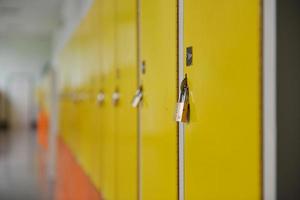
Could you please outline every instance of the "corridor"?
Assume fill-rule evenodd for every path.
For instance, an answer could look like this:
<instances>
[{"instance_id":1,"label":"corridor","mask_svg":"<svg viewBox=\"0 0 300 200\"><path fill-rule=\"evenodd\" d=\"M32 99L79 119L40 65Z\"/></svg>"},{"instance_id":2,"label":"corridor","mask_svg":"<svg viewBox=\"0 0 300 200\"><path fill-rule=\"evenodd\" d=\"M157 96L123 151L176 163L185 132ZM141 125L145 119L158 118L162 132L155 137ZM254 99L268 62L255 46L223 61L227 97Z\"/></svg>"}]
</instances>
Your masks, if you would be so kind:
<instances>
[{"instance_id":1,"label":"corridor","mask_svg":"<svg viewBox=\"0 0 300 200\"><path fill-rule=\"evenodd\" d=\"M300 1L292 0L0 0L0 200L300 200Z\"/></svg>"},{"instance_id":2,"label":"corridor","mask_svg":"<svg viewBox=\"0 0 300 200\"><path fill-rule=\"evenodd\" d=\"M47 174L47 165L48 159L44 147L37 142L36 132L34 131L14 130L14 131L0 133L0 200L78 200L82 200L86 199L91 200L100 200L101 198L99 193L93 185L91 181L81 168L66 146L62 142L58 142L58 153L57 165L55 168L57 174L60 178L56 180L51 179Z\"/></svg>"}]
</instances>

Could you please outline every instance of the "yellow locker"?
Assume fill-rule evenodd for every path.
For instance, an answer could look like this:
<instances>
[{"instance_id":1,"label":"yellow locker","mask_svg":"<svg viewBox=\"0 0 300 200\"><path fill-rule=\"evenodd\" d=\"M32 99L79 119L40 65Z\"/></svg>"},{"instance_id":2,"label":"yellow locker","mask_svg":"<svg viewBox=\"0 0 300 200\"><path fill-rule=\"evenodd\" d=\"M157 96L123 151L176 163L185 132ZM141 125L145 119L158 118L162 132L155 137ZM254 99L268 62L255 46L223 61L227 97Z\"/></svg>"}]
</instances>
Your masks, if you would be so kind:
<instances>
[{"instance_id":1,"label":"yellow locker","mask_svg":"<svg viewBox=\"0 0 300 200\"><path fill-rule=\"evenodd\" d=\"M190 122L185 127L185 200L207 200L247 200L257 200L261 198L261 118L260 106L261 101L260 28L260 0L232 0L224 1L194 0L184 0L184 48L192 47L192 54L188 56L185 68L187 74L190 94ZM192 65L187 66L191 61Z\"/></svg>"},{"instance_id":2,"label":"yellow locker","mask_svg":"<svg viewBox=\"0 0 300 200\"><path fill-rule=\"evenodd\" d=\"M137 123L137 110L131 107L131 101L137 87L137 11L136 0L116 0L116 56L115 60L117 69L116 74L117 83L116 90L117 95L119 92L120 98L115 107L116 117L115 125L116 129L116 183L115 200L136 200L138 192L137 189Z\"/></svg>"},{"instance_id":3,"label":"yellow locker","mask_svg":"<svg viewBox=\"0 0 300 200\"><path fill-rule=\"evenodd\" d=\"M66 142L71 148L76 158L85 172L89 175L93 182L99 186L97 177L98 169L97 171L98 164L97 153L99 154L97 139L98 133L97 118L96 99L96 81L97 83L95 73L99 73L99 67L100 63L99 56L100 49L99 28L98 24L100 16L100 0L98 0L93 2L91 8L81 22L62 52L60 60L61 69L64 73L63 80L68 80L70 83L69 102L67 107L68 113L63 114L63 128L66 133L63 133ZM62 84L66 86L66 81Z\"/></svg>"},{"instance_id":4,"label":"yellow locker","mask_svg":"<svg viewBox=\"0 0 300 200\"><path fill-rule=\"evenodd\" d=\"M105 128L106 119L105 113L105 109L103 109L104 105L107 104L107 95L105 94L104 87L104 79L101 70L99 70L98 78L97 101L97 106L98 108L96 109L97 113L96 119L97 118L96 124L97 122L98 133L96 139L98 144L96 147L96 152L98 152L96 168L96 175L97 180L96 185L97 189L102 193L100 194L104 193L105 177L104 178L105 172L104 161L105 147L104 149Z\"/></svg>"},{"instance_id":5,"label":"yellow locker","mask_svg":"<svg viewBox=\"0 0 300 200\"><path fill-rule=\"evenodd\" d=\"M77 138L75 140L77 153L75 155L81 167L86 171L87 169L87 155L86 151L87 139L86 131L87 121L82 117L86 115L87 105L82 96L84 93L85 88L84 83L85 75L85 71L82 66L84 65L84 52L82 39L83 29L82 22L81 25L77 30L72 40L74 45L74 49L76 57L74 58L76 62L75 63L75 68L73 77L72 77L75 88L74 110L75 114L75 123L79 125L78 129L74 129L74 133L72 134L77 134Z\"/></svg>"},{"instance_id":6,"label":"yellow locker","mask_svg":"<svg viewBox=\"0 0 300 200\"><path fill-rule=\"evenodd\" d=\"M141 195L143 200L173 200L177 199L177 125L174 119L174 109L176 102L177 94L176 90L177 78L177 47L176 43L177 39L177 0L141 0L141 14L140 18L141 34L141 58L144 65L141 77L141 82L143 90L143 101L141 105L140 122L141 146L141 178Z\"/></svg>"},{"instance_id":7,"label":"yellow locker","mask_svg":"<svg viewBox=\"0 0 300 200\"><path fill-rule=\"evenodd\" d=\"M89 42L89 46L91 50L90 54L92 61L92 68L90 72L90 76L91 80L89 88L91 93L90 105L91 111L91 119L89 131L91 132L90 145L91 145L90 152L91 172L91 178L93 182L100 192L99 174L100 170L100 147L99 149L101 139L100 134L100 130L99 121L101 116L99 114L99 106L97 103L97 96L100 87L99 83L100 83L99 77L100 73L101 59L100 48L100 38L101 28L99 25L101 4L101 0L95 0L92 8L91 21L92 21L90 25L93 28L91 34Z\"/></svg>"},{"instance_id":8,"label":"yellow locker","mask_svg":"<svg viewBox=\"0 0 300 200\"><path fill-rule=\"evenodd\" d=\"M116 147L115 143L116 138L115 133L115 109L112 104L111 98L116 86L116 81L115 77L116 73L115 60L115 0L103 0L102 9L101 8L102 13L101 17L103 17L101 20L103 37L101 41L101 45L102 63L101 69L103 74L103 90L107 99L101 108L104 116L104 123L102 128L103 132L103 171L102 176L103 180L103 184L102 191L104 199L109 200L114 200L116 192L115 188L116 186L115 177L116 167L115 163L116 157Z\"/></svg>"},{"instance_id":9,"label":"yellow locker","mask_svg":"<svg viewBox=\"0 0 300 200\"><path fill-rule=\"evenodd\" d=\"M81 74L83 77L83 93L82 95L84 107L83 113L81 113L81 119L84 123L83 132L83 138L82 142L84 143L84 156L86 173L88 174L95 184L96 183L94 166L97 160L97 155L95 151L96 140L97 134L96 122L97 118L95 118L96 104L96 98L94 94L94 89L96 80L94 78L94 73L99 65L99 55L97 55L99 46L100 46L98 37L99 37L98 33L99 27L97 23L99 12L99 1L94 1L91 7L80 26L79 32L80 49L82 50L80 56L81 64L80 66L81 70Z\"/></svg>"},{"instance_id":10,"label":"yellow locker","mask_svg":"<svg viewBox=\"0 0 300 200\"><path fill-rule=\"evenodd\" d=\"M106 117L104 118L100 118L104 120L102 131L102 145L103 145L102 149L103 161L102 165L103 169L102 177L103 183L102 192L105 199L110 200L115 199L115 176L116 168L115 164L116 154L116 147L115 143L116 138L115 133L115 121L114 123L115 117L115 111L112 105L111 100L111 96L113 92L114 88L114 73L110 72L106 75L104 83L103 90L106 96L106 100L103 106L101 107L103 115Z\"/></svg>"},{"instance_id":11,"label":"yellow locker","mask_svg":"<svg viewBox=\"0 0 300 200\"><path fill-rule=\"evenodd\" d=\"M90 117L89 128L90 136L89 141L90 145L89 152L89 159L91 174L91 178L96 187L100 190L99 176L100 170L99 171L100 165L100 139L101 141L100 133L101 135L99 123L101 119L100 108L99 104L97 102L97 96L99 92L100 84L100 78L99 80L100 72L100 34L98 21L100 17L99 16L99 6L100 8L99 1L95 1L98 3L92 7L96 7L93 14L94 20L92 25L94 26L92 38L89 42L89 47L92 51L90 52L92 61L92 68L90 72L89 79L90 79L89 84L89 99Z\"/></svg>"},{"instance_id":12,"label":"yellow locker","mask_svg":"<svg viewBox=\"0 0 300 200\"><path fill-rule=\"evenodd\" d=\"M80 92L78 76L79 66L79 60L78 55L80 55L78 50L79 50L77 43L72 40L72 41L68 43L61 54L59 61L60 69L62 73L61 76L61 86L64 93L60 101L61 105L60 116L61 121L60 128L60 133L62 136L62 138L74 154L77 159L82 159L78 141L80 141L79 137L81 137L80 133L81 123L79 112L80 108L78 99ZM82 162L82 160L79 161Z\"/></svg>"},{"instance_id":13,"label":"yellow locker","mask_svg":"<svg viewBox=\"0 0 300 200\"><path fill-rule=\"evenodd\" d=\"M68 94L70 93L69 88L67 84L67 80L65 76L65 70L63 70L62 65L63 67L62 61L59 64L60 69L61 69L60 77L59 81L60 80L59 107L60 114L59 121L59 134L64 140L67 136L67 131L66 133L68 121L68 110L69 112L68 104L69 106L68 100L69 102ZM60 58L60 60L62 60L61 58L62 56Z\"/></svg>"},{"instance_id":14,"label":"yellow locker","mask_svg":"<svg viewBox=\"0 0 300 200\"><path fill-rule=\"evenodd\" d=\"M96 185L98 189L103 196L105 185L105 167L104 163L105 159L104 158L105 150L104 146L105 130L106 119L105 112L105 106L108 102L108 97L105 90L105 75L103 67L105 62L104 61L105 49L103 45L105 39L105 35L101 28L105 26L105 17L103 9L104 5L104 0L99 0L99 14L98 19L97 26L99 26L98 34L99 46L98 53L99 65L97 68L97 74L96 72L97 80L97 86L96 90L97 94L97 122L96 120L99 131L96 138L98 142L97 150L98 154L97 159L98 161L96 165L97 177L97 181Z\"/></svg>"}]
</instances>

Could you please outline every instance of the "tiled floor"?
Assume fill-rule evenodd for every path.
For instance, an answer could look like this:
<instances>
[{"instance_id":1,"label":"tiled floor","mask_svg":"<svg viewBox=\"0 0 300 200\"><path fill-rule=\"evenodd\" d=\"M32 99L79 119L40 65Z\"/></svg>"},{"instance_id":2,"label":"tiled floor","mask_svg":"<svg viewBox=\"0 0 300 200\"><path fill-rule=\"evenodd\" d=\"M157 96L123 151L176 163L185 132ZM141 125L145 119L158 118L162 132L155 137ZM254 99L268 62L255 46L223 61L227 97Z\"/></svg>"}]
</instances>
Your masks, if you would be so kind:
<instances>
[{"instance_id":1,"label":"tiled floor","mask_svg":"<svg viewBox=\"0 0 300 200\"><path fill-rule=\"evenodd\" d=\"M36 136L35 132L29 131L19 131L15 130L10 132L0 132L0 200L46 200L50 199L48 193L49 189L44 175L45 169L45 155L42 149L40 149L36 143Z\"/></svg>"}]
</instances>

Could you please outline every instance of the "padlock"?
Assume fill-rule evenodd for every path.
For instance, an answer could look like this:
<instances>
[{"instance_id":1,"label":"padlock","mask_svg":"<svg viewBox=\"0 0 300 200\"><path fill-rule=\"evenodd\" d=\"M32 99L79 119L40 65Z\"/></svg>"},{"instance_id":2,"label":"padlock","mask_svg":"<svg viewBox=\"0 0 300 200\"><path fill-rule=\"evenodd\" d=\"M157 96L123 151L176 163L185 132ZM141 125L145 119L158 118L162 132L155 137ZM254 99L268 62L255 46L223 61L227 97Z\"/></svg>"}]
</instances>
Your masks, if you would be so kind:
<instances>
[{"instance_id":1,"label":"padlock","mask_svg":"<svg viewBox=\"0 0 300 200\"><path fill-rule=\"evenodd\" d=\"M185 76L185 77L181 83L180 90L181 90L180 92L179 99L177 104L176 113L176 121L179 122L185 123L189 122L190 105L189 104L189 90L187 82L187 76Z\"/></svg>"},{"instance_id":2,"label":"padlock","mask_svg":"<svg viewBox=\"0 0 300 200\"><path fill-rule=\"evenodd\" d=\"M142 87L139 87L137 91L136 92L136 93L133 98L132 103L131 103L134 108L138 107L138 106L142 100L143 96L143 94Z\"/></svg>"}]
</instances>

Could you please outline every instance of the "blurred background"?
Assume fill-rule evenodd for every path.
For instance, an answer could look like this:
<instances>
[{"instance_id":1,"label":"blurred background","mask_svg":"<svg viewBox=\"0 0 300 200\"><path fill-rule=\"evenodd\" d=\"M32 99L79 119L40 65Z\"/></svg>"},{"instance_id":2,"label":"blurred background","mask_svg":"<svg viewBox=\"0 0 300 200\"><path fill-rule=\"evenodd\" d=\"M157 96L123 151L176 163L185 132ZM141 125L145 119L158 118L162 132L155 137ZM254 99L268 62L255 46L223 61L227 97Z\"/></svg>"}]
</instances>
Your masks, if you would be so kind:
<instances>
[{"instance_id":1,"label":"blurred background","mask_svg":"<svg viewBox=\"0 0 300 200\"><path fill-rule=\"evenodd\" d=\"M193 0L0 0L0 200L214 200L300 200L300 16L300 2L295 0L229 0L225 1Z\"/></svg>"}]
</instances>

